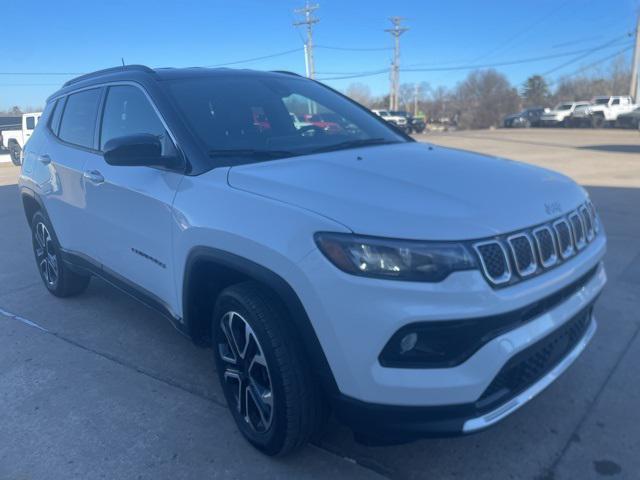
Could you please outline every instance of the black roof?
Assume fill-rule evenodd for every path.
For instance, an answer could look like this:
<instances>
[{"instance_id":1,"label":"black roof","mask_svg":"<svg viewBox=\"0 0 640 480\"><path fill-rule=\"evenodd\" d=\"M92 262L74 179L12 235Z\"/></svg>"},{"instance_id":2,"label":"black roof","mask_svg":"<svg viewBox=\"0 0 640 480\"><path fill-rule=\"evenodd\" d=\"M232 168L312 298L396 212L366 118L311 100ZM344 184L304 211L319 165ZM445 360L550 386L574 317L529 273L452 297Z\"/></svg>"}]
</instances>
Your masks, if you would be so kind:
<instances>
[{"instance_id":1,"label":"black roof","mask_svg":"<svg viewBox=\"0 0 640 480\"><path fill-rule=\"evenodd\" d=\"M136 81L144 80L149 81L160 81L173 79L212 76L222 76L231 75L235 76L272 75L289 75L300 76L292 72L280 71L269 72L245 69L194 67L184 68L152 68L142 65L125 65L96 71L76 77L66 82L61 89L54 93L50 98L69 92L78 88L109 81L127 80Z\"/></svg>"}]
</instances>

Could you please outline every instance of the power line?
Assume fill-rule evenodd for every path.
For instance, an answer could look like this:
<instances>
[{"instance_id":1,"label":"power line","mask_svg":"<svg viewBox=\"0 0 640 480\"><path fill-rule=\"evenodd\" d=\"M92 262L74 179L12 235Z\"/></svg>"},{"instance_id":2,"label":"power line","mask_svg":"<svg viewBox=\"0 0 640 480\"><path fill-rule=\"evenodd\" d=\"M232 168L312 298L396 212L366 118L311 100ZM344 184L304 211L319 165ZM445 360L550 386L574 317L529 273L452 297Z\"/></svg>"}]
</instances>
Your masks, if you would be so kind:
<instances>
[{"instance_id":1,"label":"power line","mask_svg":"<svg viewBox=\"0 0 640 480\"><path fill-rule=\"evenodd\" d=\"M517 40L526 34L527 34L540 24L555 14L566 6L571 0L566 0L560 4L560 5L553 9L543 16L539 18L527 27L518 31L517 33L509 38L505 41L501 42L499 46L491 50L487 53L475 59L474 62L482 60L508 48Z\"/></svg>"},{"instance_id":2,"label":"power line","mask_svg":"<svg viewBox=\"0 0 640 480\"><path fill-rule=\"evenodd\" d=\"M391 47L374 47L354 48L344 47L332 46L320 45L316 45L316 48L336 50L347 51L384 51L394 49Z\"/></svg>"},{"instance_id":3,"label":"power line","mask_svg":"<svg viewBox=\"0 0 640 480\"><path fill-rule=\"evenodd\" d=\"M542 76L546 76L574 63L575 63L588 56L596 52L607 48L611 46L619 40L619 38L616 38L598 47L593 48L584 54L580 55L575 58L553 68L543 73Z\"/></svg>"},{"instance_id":4,"label":"power line","mask_svg":"<svg viewBox=\"0 0 640 480\"><path fill-rule=\"evenodd\" d=\"M272 54L241 60L230 62L222 63L211 65L207 65L204 67L210 68L219 67L238 64L245 63L277 57L287 55L292 53L299 52L304 49L298 47L298 48L288 50Z\"/></svg>"},{"instance_id":5,"label":"power line","mask_svg":"<svg viewBox=\"0 0 640 480\"><path fill-rule=\"evenodd\" d=\"M27 76L38 76L36 75L43 76L66 76L81 75L87 72L0 72L0 75L4 75Z\"/></svg>"},{"instance_id":6,"label":"power line","mask_svg":"<svg viewBox=\"0 0 640 480\"><path fill-rule=\"evenodd\" d=\"M617 37L613 42L594 48L576 50L574 51L548 55L498 62L481 64L461 65L450 67L410 68L401 68L400 71L411 72L432 72L445 71L468 70L520 64L527 63L532 63L555 58L559 58L584 53L591 53L608 48L619 45L618 41L624 37ZM334 80L356 78L376 75L387 72L388 68L376 70L359 72L323 72L322 75L340 75L336 77L323 78L322 80Z\"/></svg>"},{"instance_id":7,"label":"power line","mask_svg":"<svg viewBox=\"0 0 640 480\"><path fill-rule=\"evenodd\" d=\"M577 75L595 66L605 62L614 58L619 55L631 50L632 46L630 45L623 49L605 57L603 57L568 74L564 75L558 79L549 81L549 85L553 85L565 78L572 77Z\"/></svg>"}]
</instances>

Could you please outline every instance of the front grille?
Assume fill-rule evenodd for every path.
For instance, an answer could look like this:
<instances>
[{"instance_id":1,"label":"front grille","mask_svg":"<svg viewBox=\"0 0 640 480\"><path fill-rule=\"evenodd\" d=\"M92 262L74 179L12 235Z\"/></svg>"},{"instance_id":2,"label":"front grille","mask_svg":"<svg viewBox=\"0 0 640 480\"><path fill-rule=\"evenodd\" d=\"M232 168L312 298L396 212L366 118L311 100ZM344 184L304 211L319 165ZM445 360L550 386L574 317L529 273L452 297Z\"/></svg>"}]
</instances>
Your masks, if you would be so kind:
<instances>
[{"instance_id":1,"label":"front grille","mask_svg":"<svg viewBox=\"0 0 640 480\"><path fill-rule=\"evenodd\" d=\"M540 258L540 261L543 267L549 267L554 265L558 260L557 252L553 234L550 228L545 226L534 230L533 232L536 242Z\"/></svg>"},{"instance_id":2,"label":"front grille","mask_svg":"<svg viewBox=\"0 0 640 480\"><path fill-rule=\"evenodd\" d=\"M527 276L533 274L537 267L533 245L527 234L518 234L508 238L508 242L511 248L515 261L516 269L521 276Z\"/></svg>"},{"instance_id":3,"label":"front grille","mask_svg":"<svg viewBox=\"0 0 640 480\"><path fill-rule=\"evenodd\" d=\"M483 267L485 273L494 284L506 283L510 280L511 274L507 254L503 246L497 241L490 241L477 244L474 246L480 257Z\"/></svg>"},{"instance_id":4,"label":"front grille","mask_svg":"<svg viewBox=\"0 0 640 480\"><path fill-rule=\"evenodd\" d=\"M569 215L569 220L571 224L573 235L575 241L575 245L579 251L581 249L586 245L586 239L584 229L580 215L576 212Z\"/></svg>"},{"instance_id":5,"label":"front grille","mask_svg":"<svg viewBox=\"0 0 640 480\"><path fill-rule=\"evenodd\" d=\"M588 307L552 333L516 355L506 363L476 403L477 408L484 411L490 410L514 397L538 381L564 359L584 336L591 321L592 307Z\"/></svg>"},{"instance_id":6,"label":"front grille","mask_svg":"<svg viewBox=\"0 0 640 480\"><path fill-rule=\"evenodd\" d=\"M478 242L473 245L480 259L483 273L493 286L501 286L510 285L525 278L537 275L571 257L593 240L598 232L599 223L592 204L588 202L568 214L552 222L506 236ZM511 266L515 269L512 275Z\"/></svg>"},{"instance_id":7,"label":"front grille","mask_svg":"<svg viewBox=\"0 0 640 480\"><path fill-rule=\"evenodd\" d=\"M593 226L590 214L586 206L582 206L579 210L580 215L582 219L585 228L586 236L587 240L589 241L593 238L594 234Z\"/></svg>"}]
</instances>

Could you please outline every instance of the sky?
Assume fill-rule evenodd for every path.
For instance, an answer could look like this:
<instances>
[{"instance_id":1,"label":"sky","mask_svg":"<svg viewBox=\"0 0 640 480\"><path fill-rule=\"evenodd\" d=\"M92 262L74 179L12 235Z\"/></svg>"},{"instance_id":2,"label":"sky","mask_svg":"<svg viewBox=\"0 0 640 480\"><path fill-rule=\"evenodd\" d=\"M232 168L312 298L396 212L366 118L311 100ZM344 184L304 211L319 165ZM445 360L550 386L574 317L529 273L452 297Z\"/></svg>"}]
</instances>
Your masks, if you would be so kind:
<instances>
[{"instance_id":1,"label":"sky","mask_svg":"<svg viewBox=\"0 0 640 480\"><path fill-rule=\"evenodd\" d=\"M375 95L388 93L389 73L354 77L359 74L387 69L391 60L392 36L383 30L390 27L389 16L402 16L409 30L401 38L401 78L402 83L427 82L432 86L453 87L470 72L468 67L554 56L533 62L494 66L515 85L520 85L530 74L550 72L546 77L550 82L626 49L624 58L630 62L632 38L626 35L634 29L640 0L476 0L366 1L314 0L320 7L314 14L321 20L314 26L315 58L317 77L333 87L344 90L352 83L365 83ZM75 74L120 65L123 59L128 64L139 63L155 67L180 67L217 65L288 52L269 58L234 64L228 67L267 70L287 70L305 74L303 47L304 29L291 25L297 19L293 10L304 5L304 0L204 0L200 1L130 0L93 1L29 0L25 2L4 2L2 18L17 27L9 33L4 29L0 70L0 108L42 106L48 96ZM407 71L420 68L432 71ZM604 68L602 62L592 68Z\"/></svg>"}]
</instances>

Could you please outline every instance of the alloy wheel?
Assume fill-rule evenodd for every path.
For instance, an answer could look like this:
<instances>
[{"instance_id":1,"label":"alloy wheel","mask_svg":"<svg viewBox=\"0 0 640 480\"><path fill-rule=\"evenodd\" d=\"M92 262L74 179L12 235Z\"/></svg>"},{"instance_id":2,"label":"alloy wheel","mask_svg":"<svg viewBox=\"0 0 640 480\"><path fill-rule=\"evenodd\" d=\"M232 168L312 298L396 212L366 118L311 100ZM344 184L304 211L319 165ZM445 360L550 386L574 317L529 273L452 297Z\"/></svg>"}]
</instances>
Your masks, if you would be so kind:
<instances>
[{"instance_id":1,"label":"alloy wheel","mask_svg":"<svg viewBox=\"0 0 640 480\"><path fill-rule=\"evenodd\" d=\"M35 241L34 245L36 258L40 273L43 279L50 288L55 288L59 278L58 261L52 238L46 226L42 222L38 222L33 234Z\"/></svg>"},{"instance_id":2,"label":"alloy wheel","mask_svg":"<svg viewBox=\"0 0 640 480\"><path fill-rule=\"evenodd\" d=\"M220 321L220 328L223 334L218 341L218 353L223 364L223 385L233 400L238 413L252 430L258 433L265 433L271 425L274 412L273 389L268 366L262 347L254 331L242 315L234 311L229 311L223 315Z\"/></svg>"}]
</instances>

